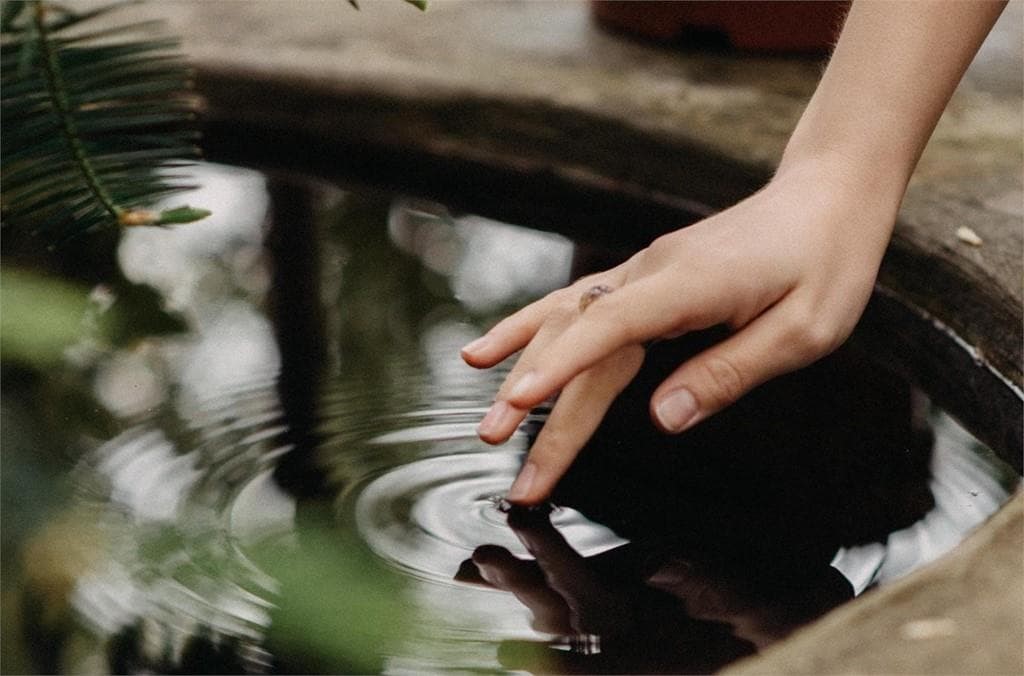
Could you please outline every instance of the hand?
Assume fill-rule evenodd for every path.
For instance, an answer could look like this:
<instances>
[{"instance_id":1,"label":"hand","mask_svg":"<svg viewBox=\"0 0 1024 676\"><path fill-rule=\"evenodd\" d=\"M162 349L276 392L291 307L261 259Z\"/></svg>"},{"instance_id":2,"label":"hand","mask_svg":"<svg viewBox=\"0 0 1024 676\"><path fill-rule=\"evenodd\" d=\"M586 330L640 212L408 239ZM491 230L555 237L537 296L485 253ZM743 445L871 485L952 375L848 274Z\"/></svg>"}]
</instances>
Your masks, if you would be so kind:
<instances>
[{"instance_id":1,"label":"hand","mask_svg":"<svg viewBox=\"0 0 1024 676\"><path fill-rule=\"evenodd\" d=\"M637 373L644 357L642 344L725 323L734 331L727 339L682 364L653 394L650 408L653 421L666 433L680 433L717 412L768 379L806 365L832 351L848 337L866 305L892 228L902 190L880 190L868 173L853 171L842 156L788 161L764 189L731 208L691 226L661 237L624 263L555 292L511 315L463 350L463 359L472 366L487 369L522 348L522 355L505 380L478 430L482 439L492 444L506 441L531 408L562 390L507 499L529 505L545 499L594 431L613 400ZM580 295L597 284L614 289L580 311Z\"/></svg>"}]
</instances>

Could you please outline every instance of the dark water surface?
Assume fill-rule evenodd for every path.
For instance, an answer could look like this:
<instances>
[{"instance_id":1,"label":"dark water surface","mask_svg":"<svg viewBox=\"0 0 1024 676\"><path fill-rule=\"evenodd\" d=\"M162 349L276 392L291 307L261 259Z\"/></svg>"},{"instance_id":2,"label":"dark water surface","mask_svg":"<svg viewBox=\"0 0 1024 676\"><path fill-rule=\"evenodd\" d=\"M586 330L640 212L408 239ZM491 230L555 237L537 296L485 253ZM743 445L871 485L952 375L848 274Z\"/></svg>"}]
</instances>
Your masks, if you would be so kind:
<instances>
[{"instance_id":1,"label":"dark water surface","mask_svg":"<svg viewBox=\"0 0 1024 676\"><path fill-rule=\"evenodd\" d=\"M144 339L118 351L76 346L66 369L83 379L97 411L112 420L109 433L71 429L87 450L65 479L69 494L20 544L16 587L4 592L5 615L19 617L26 663L39 670L193 672L432 671L708 672L770 643L849 598L903 575L949 550L1008 497L1019 479L957 425L898 379L871 365L854 343L808 371L781 379L680 439L663 438L648 422L646 398L666 370L716 336L707 334L655 347L640 378L617 403L546 511L505 513L500 503L545 412L536 410L509 443L493 449L476 439L475 428L506 371L478 372L461 364L459 348L508 311L569 281L574 245L559 236L449 212L439 205L364 191L353 192L216 165L203 165L195 203L214 207L210 221L173 230L139 229L126 233L118 254L126 277L155 287L189 326L188 333Z\"/></svg>"}]
</instances>

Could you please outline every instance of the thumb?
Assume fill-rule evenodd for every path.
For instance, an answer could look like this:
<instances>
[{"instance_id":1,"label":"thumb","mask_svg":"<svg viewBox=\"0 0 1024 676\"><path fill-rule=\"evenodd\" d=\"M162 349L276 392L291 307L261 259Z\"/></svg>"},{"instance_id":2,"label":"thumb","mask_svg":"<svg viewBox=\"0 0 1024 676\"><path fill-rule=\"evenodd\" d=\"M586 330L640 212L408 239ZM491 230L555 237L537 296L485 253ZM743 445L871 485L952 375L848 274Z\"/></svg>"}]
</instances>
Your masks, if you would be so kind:
<instances>
[{"instance_id":1,"label":"thumb","mask_svg":"<svg viewBox=\"0 0 1024 676\"><path fill-rule=\"evenodd\" d=\"M666 433L678 433L686 430L734 402L758 385L774 377L809 364L838 346L838 342L814 324L794 321L789 307L776 306L728 338L685 362L660 385L652 397L650 408L653 421Z\"/></svg>"}]
</instances>

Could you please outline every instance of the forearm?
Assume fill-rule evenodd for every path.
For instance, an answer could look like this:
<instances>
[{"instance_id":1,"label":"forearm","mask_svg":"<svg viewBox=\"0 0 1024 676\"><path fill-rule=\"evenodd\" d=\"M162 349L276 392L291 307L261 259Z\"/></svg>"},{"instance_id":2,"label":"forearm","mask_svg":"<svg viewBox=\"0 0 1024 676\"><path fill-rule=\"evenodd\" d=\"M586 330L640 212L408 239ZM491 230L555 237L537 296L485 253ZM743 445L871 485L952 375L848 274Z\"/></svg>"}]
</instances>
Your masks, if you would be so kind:
<instances>
[{"instance_id":1,"label":"forearm","mask_svg":"<svg viewBox=\"0 0 1024 676\"><path fill-rule=\"evenodd\" d=\"M1006 3L1002 0L908 2L883 0L854 1L830 63L791 138L779 169L780 174L805 159L838 158L852 179L868 183L876 197L899 203L911 173L941 114L971 60Z\"/></svg>"}]
</instances>

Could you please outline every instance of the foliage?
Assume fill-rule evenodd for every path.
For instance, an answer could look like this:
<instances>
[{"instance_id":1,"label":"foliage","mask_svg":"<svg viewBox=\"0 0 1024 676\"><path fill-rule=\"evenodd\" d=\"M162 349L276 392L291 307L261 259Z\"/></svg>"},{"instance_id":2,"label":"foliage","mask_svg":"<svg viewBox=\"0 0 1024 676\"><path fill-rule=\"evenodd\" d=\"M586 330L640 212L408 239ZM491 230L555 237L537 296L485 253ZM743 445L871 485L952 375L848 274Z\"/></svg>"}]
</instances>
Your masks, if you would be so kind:
<instances>
[{"instance_id":1,"label":"foliage","mask_svg":"<svg viewBox=\"0 0 1024 676\"><path fill-rule=\"evenodd\" d=\"M4 269L0 281L0 347L5 363L12 362L43 368L60 362L67 348L85 339L113 347L126 345L144 337L177 333L186 329L185 323L180 317L163 310L160 295L151 288L143 285L125 284L109 291L111 297L103 308L99 302L90 302L88 289L55 278L20 269Z\"/></svg>"},{"instance_id":2,"label":"foliage","mask_svg":"<svg viewBox=\"0 0 1024 676\"><path fill-rule=\"evenodd\" d=\"M324 524L305 524L297 534L301 547L290 551L270 544L251 552L280 585L280 593L276 599L268 639L269 648L295 673L381 673L388 655L394 655L409 637L416 622L403 579L385 566L355 539Z\"/></svg>"},{"instance_id":3,"label":"foliage","mask_svg":"<svg viewBox=\"0 0 1024 676\"><path fill-rule=\"evenodd\" d=\"M0 148L2 159L2 210L3 226L37 234L52 244L107 225L158 225L199 220L210 212L183 206L157 212L144 208L164 196L187 187L179 182L184 177L167 173L198 156L189 73L172 40L139 37L140 32L153 28L154 21L115 26L104 19L127 2L121 1L79 12L51 2L6 0L0 11L0 69L4 131Z\"/></svg>"},{"instance_id":4,"label":"foliage","mask_svg":"<svg viewBox=\"0 0 1024 676\"><path fill-rule=\"evenodd\" d=\"M87 294L82 290L66 283L15 270L5 270L0 285L0 335L4 360L16 360L39 364L51 363L60 359L63 350L79 338L82 331L82 321L88 305Z\"/></svg>"}]
</instances>

